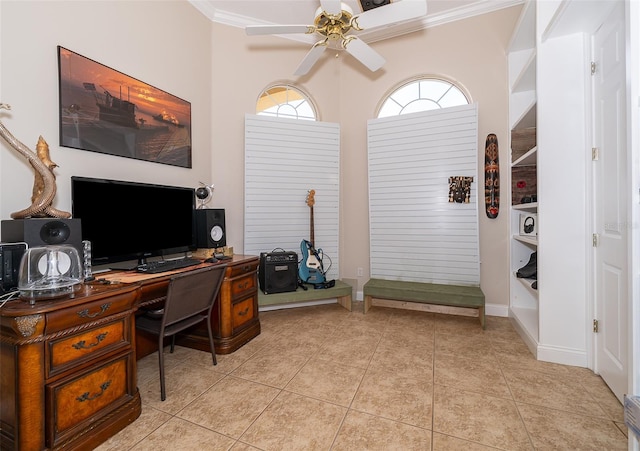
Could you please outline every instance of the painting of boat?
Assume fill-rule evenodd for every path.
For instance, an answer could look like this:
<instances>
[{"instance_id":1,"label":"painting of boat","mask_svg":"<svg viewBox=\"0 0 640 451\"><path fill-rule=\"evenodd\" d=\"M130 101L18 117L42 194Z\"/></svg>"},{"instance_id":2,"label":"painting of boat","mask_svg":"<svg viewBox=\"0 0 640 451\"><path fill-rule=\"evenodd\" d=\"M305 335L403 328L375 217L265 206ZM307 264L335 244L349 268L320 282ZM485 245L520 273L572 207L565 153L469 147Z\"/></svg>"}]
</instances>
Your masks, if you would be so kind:
<instances>
[{"instance_id":1,"label":"painting of boat","mask_svg":"<svg viewBox=\"0 0 640 451\"><path fill-rule=\"evenodd\" d=\"M66 49L58 46L60 93L60 145L67 147L159 163L191 168L191 104L168 93Z\"/></svg>"},{"instance_id":2,"label":"painting of boat","mask_svg":"<svg viewBox=\"0 0 640 451\"><path fill-rule=\"evenodd\" d=\"M184 125L180 123L176 116L163 110L162 112L158 114L153 116L153 120L154 119L158 121L168 123L175 126L180 128L184 127Z\"/></svg>"}]
</instances>

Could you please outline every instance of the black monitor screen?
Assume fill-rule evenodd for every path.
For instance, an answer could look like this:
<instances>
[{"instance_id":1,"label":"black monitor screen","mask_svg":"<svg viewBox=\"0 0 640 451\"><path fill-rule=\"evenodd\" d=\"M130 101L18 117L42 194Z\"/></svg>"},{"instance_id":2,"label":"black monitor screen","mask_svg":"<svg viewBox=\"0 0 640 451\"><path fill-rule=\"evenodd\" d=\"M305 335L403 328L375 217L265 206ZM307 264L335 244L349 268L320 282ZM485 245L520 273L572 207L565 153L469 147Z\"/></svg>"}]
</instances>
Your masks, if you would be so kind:
<instances>
[{"instance_id":1,"label":"black monitor screen","mask_svg":"<svg viewBox=\"0 0 640 451\"><path fill-rule=\"evenodd\" d=\"M190 188L101 179L78 177L72 177L72 217L81 219L82 239L91 241L92 265L101 265L137 259L140 264L148 257L166 255L189 251L195 248L195 229L194 216L195 202L194 189Z\"/></svg>"}]
</instances>

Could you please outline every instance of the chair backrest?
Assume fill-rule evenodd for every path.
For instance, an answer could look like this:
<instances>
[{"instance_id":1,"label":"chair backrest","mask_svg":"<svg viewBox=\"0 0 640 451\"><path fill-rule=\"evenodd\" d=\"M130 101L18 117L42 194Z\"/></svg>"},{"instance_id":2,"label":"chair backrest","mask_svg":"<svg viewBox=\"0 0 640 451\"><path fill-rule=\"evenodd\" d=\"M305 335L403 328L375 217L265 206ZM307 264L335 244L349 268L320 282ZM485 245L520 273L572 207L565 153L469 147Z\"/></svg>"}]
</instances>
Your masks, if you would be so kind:
<instances>
[{"instance_id":1,"label":"chair backrest","mask_svg":"<svg viewBox=\"0 0 640 451\"><path fill-rule=\"evenodd\" d=\"M212 308L221 286L227 265L218 265L177 274L170 279L164 310L163 323L165 327L204 312Z\"/></svg>"}]
</instances>

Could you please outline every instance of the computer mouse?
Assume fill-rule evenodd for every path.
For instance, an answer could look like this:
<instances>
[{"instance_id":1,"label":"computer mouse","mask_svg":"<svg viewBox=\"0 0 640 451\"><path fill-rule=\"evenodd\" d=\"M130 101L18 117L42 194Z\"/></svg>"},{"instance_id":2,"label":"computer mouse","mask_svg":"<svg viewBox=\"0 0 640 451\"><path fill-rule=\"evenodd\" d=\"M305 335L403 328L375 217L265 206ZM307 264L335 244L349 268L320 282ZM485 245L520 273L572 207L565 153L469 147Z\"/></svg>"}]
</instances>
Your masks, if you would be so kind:
<instances>
[{"instance_id":1,"label":"computer mouse","mask_svg":"<svg viewBox=\"0 0 640 451\"><path fill-rule=\"evenodd\" d=\"M205 260L205 262L210 263L214 263L218 262L218 259L214 257L210 257Z\"/></svg>"}]
</instances>

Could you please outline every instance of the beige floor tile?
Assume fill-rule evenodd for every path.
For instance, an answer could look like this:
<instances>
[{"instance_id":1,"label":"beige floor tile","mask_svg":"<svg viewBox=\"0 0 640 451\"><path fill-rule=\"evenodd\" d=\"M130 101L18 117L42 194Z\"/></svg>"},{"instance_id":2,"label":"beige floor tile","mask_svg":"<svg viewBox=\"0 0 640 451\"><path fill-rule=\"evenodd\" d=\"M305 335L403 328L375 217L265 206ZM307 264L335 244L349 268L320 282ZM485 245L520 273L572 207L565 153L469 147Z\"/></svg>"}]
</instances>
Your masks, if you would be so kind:
<instances>
[{"instance_id":1,"label":"beige floor tile","mask_svg":"<svg viewBox=\"0 0 640 451\"><path fill-rule=\"evenodd\" d=\"M531 371L560 375L570 375L569 371L566 366L554 363L536 360L534 356L530 353L521 355L519 354L515 354L503 353L496 351L494 347L494 354L498 360L501 367L507 369L519 371L524 373L533 372ZM493 341L494 345L498 342Z\"/></svg>"},{"instance_id":2,"label":"beige floor tile","mask_svg":"<svg viewBox=\"0 0 640 451\"><path fill-rule=\"evenodd\" d=\"M402 377L397 377L394 372L383 369L374 369L370 368L365 375L352 404L351 408L355 410L397 421L423 428L431 429L432 411L432 396L433 386L430 374L422 379L413 379Z\"/></svg>"},{"instance_id":3,"label":"beige floor tile","mask_svg":"<svg viewBox=\"0 0 640 451\"><path fill-rule=\"evenodd\" d=\"M517 372L507 369L503 372L516 402L538 405L574 413L607 418L607 416L589 393L583 388L578 379L561 375L548 374L534 371L524 372Z\"/></svg>"},{"instance_id":4,"label":"beige floor tile","mask_svg":"<svg viewBox=\"0 0 640 451\"><path fill-rule=\"evenodd\" d=\"M134 449L229 449L233 451L303 450L477 450L498 449L511 451L541 449L627 449L622 406L599 376L587 369L537 361L506 318L486 317L487 328L482 331L477 318L377 307L363 315L362 302L355 302L351 313L335 303L260 313L262 333L231 354L218 355L218 366L212 366L209 353L178 346L172 355L165 349L167 375L167 401L160 401L157 353L138 360L138 383L143 403L142 417L100 447L100 451Z\"/></svg>"},{"instance_id":5,"label":"beige floor tile","mask_svg":"<svg viewBox=\"0 0 640 451\"><path fill-rule=\"evenodd\" d=\"M481 359L497 363L497 361L492 349L490 340L482 335L457 335L448 333L439 334L436 331L435 349L437 358L442 355L452 355L462 357Z\"/></svg>"},{"instance_id":6,"label":"beige floor tile","mask_svg":"<svg viewBox=\"0 0 640 451\"><path fill-rule=\"evenodd\" d=\"M240 437L252 423L280 393L278 389L264 385L230 376L227 376L212 387L176 415L191 422L236 439Z\"/></svg>"},{"instance_id":7,"label":"beige floor tile","mask_svg":"<svg viewBox=\"0 0 640 451\"><path fill-rule=\"evenodd\" d=\"M453 355L438 355L435 359L435 383L470 391L484 393L505 398L511 399L511 393L502 372L493 360L489 359L460 357Z\"/></svg>"},{"instance_id":8,"label":"beige floor tile","mask_svg":"<svg viewBox=\"0 0 640 451\"><path fill-rule=\"evenodd\" d=\"M518 408L536 449L559 449L588 451L589 450L627 450L627 439L614 423L610 420L578 415L542 407L522 404L518 403Z\"/></svg>"},{"instance_id":9,"label":"beige floor tile","mask_svg":"<svg viewBox=\"0 0 640 451\"><path fill-rule=\"evenodd\" d=\"M433 451L482 451L495 450L496 448L483 445L438 433L433 433Z\"/></svg>"},{"instance_id":10,"label":"beige floor tile","mask_svg":"<svg viewBox=\"0 0 640 451\"><path fill-rule=\"evenodd\" d=\"M403 344L390 343L383 337L372 358L370 364L370 368L377 369L383 369L394 374L398 379L403 377L416 379L427 378L427 380L432 380L433 368L433 351L431 345L421 347L415 344L411 344L407 345Z\"/></svg>"},{"instance_id":11,"label":"beige floor tile","mask_svg":"<svg viewBox=\"0 0 640 451\"><path fill-rule=\"evenodd\" d=\"M431 447L431 434L429 430L355 411L349 411L331 450L335 451L374 450L387 451L391 450L416 451L429 451Z\"/></svg>"},{"instance_id":12,"label":"beige floor tile","mask_svg":"<svg viewBox=\"0 0 640 451\"><path fill-rule=\"evenodd\" d=\"M346 408L288 392L283 391L268 407L241 437L241 442L249 444L265 451L276 450L325 450L329 449L347 412Z\"/></svg>"},{"instance_id":13,"label":"beige floor tile","mask_svg":"<svg viewBox=\"0 0 640 451\"><path fill-rule=\"evenodd\" d=\"M146 451L151 450L155 451L196 450L227 451L236 441L217 433L193 424L179 418L174 418L165 423L131 449L134 451Z\"/></svg>"},{"instance_id":14,"label":"beige floor tile","mask_svg":"<svg viewBox=\"0 0 640 451\"><path fill-rule=\"evenodd\" d=\"M361 368L367 368L371 359L380 340L380 335L363 333L363 334L345 336L341 335L336 335L325 343L321 349L319 355L327 359L340 363Z\"/></svg>"},{"instance_id":15,"label":"beige floor tile","mask_svg":"<svg viewBox=\"0 0 640 451\"><path fill-rule=\"evenodd\" d=\"M621 402L616 397L600 376L595 374L589 370L588 373L583 373L581 379L580 378L581 383L602 409L607 415L611 419L619 422L624 423L624 408Z\"/></svg>"},{"instance_id":16,"label":"beige floor tile","mask_svg":"<svg viewBox=\"0 0 640 451\"><path fill-rule=\"evenodd\" d=\"M472 317L444 314L436 314L434 319L436 332L437 334L442 333L451 333L457 335L465 335L472 336L483 335L486 333L482 328L478 317Z\"/></svg>"},{"instance_id":17,"label":"beige floor tile","mask_svg":"<svg viewBox=\"0 0 640 451\"><path fill-rule=\"evenodd\" d=\"M181 410L222 378L224 374L216 371L214 366L193 364L189 363L165 369L166 400L161 402L159 371L153 379L139 381L139 388L143 405L147 405L170 414L174 414Z\"/></svg>"},{"instance_id":18,"label":"beige floor tile","mask_svg":"<svg viewBox=\"0 0 640 451\"><path fill-rule=\"evenodd\" d=\"M319 358L311 358L287 385L285 389L292 392L347 407L351 404L365 372L363 368L358 368Z\"/></svg>"},{"instance_id":19,"label":"beige floor tile","mask_svg":"<svg viewBox=\"0 0 640 451\"><path fill-rule=\"evenodd\" d=\"M392 346L410 349L415 349L416 351L425 350L433 351L434 345L435 330L432 323L425 326L412 326L408 324L389 324L384 330L382 337L381 342Z\"/></svg>"},{"instance_id":20,"label":"beige floor tile","mask_svg":"<svg viewBox=\"0 0 640 451\"><path fill-rule=\"evenodd\" d=\"M230 449L230 451L261 451L260 449L244 443L237 441Z\"/></svg>"},{"instance_id":21,"label":"beige floor tile","mask_svg":"<svg viewBox=\"0 0 640 451\"><path fill-rule=\"evenodd\" d=\"M128 427L124 429L95 449L98 451L124 451L129 449L150 434L156 429L171 419L171 415L148 406L144 404L140 417Z\"/></svg>"},{"instance_id":22,"label":"beige floor tile","mask_svg":"<svg viewBox=\"0 0 640 451\"><path fill-rule=\"evenodd\" d=\"M439 385L435 385L433 431L447 435L481 444L508 450L531 450L532 446L515 404L512 400L505 399L483 394L473 393Z\"/></svg>"},{"instance_id":23,"label":"beige floor tile","mask_svg":"<svg viewBox=\"0 0 640 451\"><path fill-rule=\"evenodd\" d=\"M283 355L279 353L265 350L265 352L256 354L232 372L231 375L245 379L279 388L283 388L295 375L307 361L308 357L294 352L287 355Z\"/></svg>"}]
</instances>

